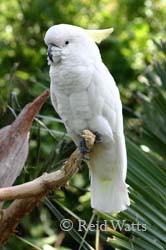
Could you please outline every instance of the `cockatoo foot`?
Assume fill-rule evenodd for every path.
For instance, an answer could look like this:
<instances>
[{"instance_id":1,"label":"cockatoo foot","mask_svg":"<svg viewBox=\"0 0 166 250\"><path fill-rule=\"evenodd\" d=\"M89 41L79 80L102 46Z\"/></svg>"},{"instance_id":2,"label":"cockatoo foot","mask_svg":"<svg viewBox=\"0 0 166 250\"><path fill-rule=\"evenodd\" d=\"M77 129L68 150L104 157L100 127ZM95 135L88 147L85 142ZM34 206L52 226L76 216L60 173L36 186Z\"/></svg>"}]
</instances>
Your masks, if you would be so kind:
<instances>
[{"instance_id":1,"label":"cockatoo foot","mask_svg":"<svg viewBox=\"0 0 166 250\"><path fill-rule=\"evenodd\" d=\"M88 154L90 151L86 144L85 138L81 137L80 139L79 146L78 146L80 151L83 156L83 157L85 160L89 160L89 158Z\"/></svg>"},{"instance_id":2,"label":"cockatoo foot","mask_svg":"<svg viewBox=\"0 0 166 250\"><path fill-rule=\"evenodd\" d=\"M91 132L90 130L86 129L84 130L83 130L80 136L80 141L78 146L81 153L82 153L83 157L83 159L88 161L89 159L90 161L89 152L90 154L90 150L93 146L95 142L96 135Z\"/></svg>"},{"instance_id":3,"label":"cockatoo foot","mask_svg":"<svg viewBox=\"0 0 166 250\"><path fill-rule=\"evenodd\" d=\"M95 141L96 144L100 144L103 143L103 137L100 133L96 132L94 132L92 133L96 136Z\"/></svg>"}]
</instances>

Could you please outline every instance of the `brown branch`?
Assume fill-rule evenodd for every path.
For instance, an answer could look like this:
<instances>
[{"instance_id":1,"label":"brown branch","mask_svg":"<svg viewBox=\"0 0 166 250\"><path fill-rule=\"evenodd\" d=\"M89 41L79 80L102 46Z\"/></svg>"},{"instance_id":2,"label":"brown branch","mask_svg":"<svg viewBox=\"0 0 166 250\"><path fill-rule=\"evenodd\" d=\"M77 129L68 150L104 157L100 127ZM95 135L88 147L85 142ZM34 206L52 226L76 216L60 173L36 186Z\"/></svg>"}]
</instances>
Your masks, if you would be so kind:
<instances>
[{"instance_id":1,"label":"brown branch","mask_svg":"<svg viewBox=\"0 0 166 250\"><path fill-rule=\"evenodd\" d=\"M16 199L7 209L1 210L0 219L0 243L1 245L5 243L9 237L14 231L16 227L22 218L33 209L50 190L54 190L60 187L65 185L68 180L76 173L80 165L82 159L82 155L77 148L72 154L69 159L65 162L63 167L59 170L55 172L47 174L47 172L40 177L30 182L20 185L12 187L2 188L0 190L0 200ZM88 130L84 130L82 135L85 139L87 146L91 150L94 144L95 140L95 135Z\"/></svg>"},{"instance_id":2,"label":"brown branch","mask_svg":"<svg viewBox=\"0 0 166 250\"><path fill-rule=\"evenodd\" d=\"M41 200L43 196L37 196L39 197L32 198L15 200L8 208L0 211L0 250L1 248L1 247L9 238L11 234L15 232L15 229L16 227L19 223L22 218L28 213L37 205L38 205Z\"/></svg>"},{"instance_id":3,"label":"brown branch","mask_svg":"<svg viewBox=\"0 0 166 250\"><path fill-rule=\"evenodd\" d=\"M79 151L75 149L75 152L71 155L69 159L60 170L57 171L52 173L45 173L41 176L32 181L28 182L24 184L11 187L3 188L0 189L0 201L26 198L31 197L35 197L41 194L54 188L58 188L59 186L63 186L66 182L73 174L76 170L78 165L78 163L81 159L81 155Z\"/></svg>"}]
</instances>

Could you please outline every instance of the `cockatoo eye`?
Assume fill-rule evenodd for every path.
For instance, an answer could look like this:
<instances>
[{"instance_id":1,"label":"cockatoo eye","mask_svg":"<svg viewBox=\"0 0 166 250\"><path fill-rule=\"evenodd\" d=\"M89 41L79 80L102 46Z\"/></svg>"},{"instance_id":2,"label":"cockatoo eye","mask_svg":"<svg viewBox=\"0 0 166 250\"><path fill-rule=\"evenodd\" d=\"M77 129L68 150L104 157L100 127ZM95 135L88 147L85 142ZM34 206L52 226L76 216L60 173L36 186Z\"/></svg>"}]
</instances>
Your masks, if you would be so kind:
<instances>
[{"instance_id":1,"label":"cockatoo eye","mask_svg":"<svg viewBox=\"0 0 166 250\"><path fill-rule=\"evenodd\" d=\"M68 39L66 42L65 40L65 45L68 45L69 43Z\"/></svg>"}]
</instances>

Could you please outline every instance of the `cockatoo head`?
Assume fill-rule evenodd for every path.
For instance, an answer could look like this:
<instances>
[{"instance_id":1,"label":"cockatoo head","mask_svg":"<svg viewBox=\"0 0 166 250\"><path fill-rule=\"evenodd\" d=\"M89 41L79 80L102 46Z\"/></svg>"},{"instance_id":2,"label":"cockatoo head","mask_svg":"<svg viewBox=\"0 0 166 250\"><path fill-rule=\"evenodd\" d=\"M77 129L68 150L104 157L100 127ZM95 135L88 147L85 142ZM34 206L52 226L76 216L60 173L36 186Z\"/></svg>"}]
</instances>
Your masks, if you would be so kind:
<instances>
[{"instance_id":1,"label":"cockatoo head","mask_svg":"<svg viewBox=\"0 0 166 250\"><path fill-rule=\"evenodd\" d=\"M55 25L49 28L44 38L45 42L48 47L48 58L49 64L56 64L67 61L73 63L73 62L78 63L84 62L84 63L88 60L101 60L100 54L96 43L99 43L110 34L113 30L112 28L103 30L86 30L82 28L76 26L65 24L58 24L60 25Z\"/></svg>"}]
</instances>

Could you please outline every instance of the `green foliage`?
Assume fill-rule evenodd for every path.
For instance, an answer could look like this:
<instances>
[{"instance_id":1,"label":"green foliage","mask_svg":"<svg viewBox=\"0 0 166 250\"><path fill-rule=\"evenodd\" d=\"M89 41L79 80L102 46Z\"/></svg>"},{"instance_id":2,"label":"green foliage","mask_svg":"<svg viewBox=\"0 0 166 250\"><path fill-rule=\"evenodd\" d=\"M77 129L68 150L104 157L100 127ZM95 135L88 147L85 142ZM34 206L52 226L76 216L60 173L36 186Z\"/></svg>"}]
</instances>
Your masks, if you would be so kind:
<instances>
[{"instance_id":1,"label":"green foliage","mask_svg":"<svg viewBox=\"0 0 166 250\"><path fill-rule=\"evenodd\" d=\"M132 232L129 239L126 239L127 243L123 244L116 235L115 240L110 240L110 244L116 246L120 249L165 249L166 239L165 237L166 231L165 225L166 221L166 200L165 196L166 184L165 180L166 176L165 147L166 149L166 117L165 113L166 107L166 90L165 86L166 82L166 73L164 70L164 66L166 62L165 45L165 41L160 44L156 44L161 51L161 54L147 70L144 80L147 85L148 95L141 95L141 97L143 108L143 114L138 118L142 120L142 134L141 138L137 140L138 146L129 140L127 140L128 164L128 175L127 180L131 188L130 196L132 200L132 204L129 209L122 213L122 218L139 223L146 223L146 232L142 231L141 232L137 231Z\"/></svg>"},{"instance_id":2,"label":"green foliage","mask_svg":"<svg viewBox=\"0 0 166 250\"><path fill-rule=\"evenodd\" d=\"M108 216L100 213L100 224L105 219L109 221L117 219L130 224L134 222L147 225L147 231L137 231L114 230L110 222L108 232L100 232L101 244L104 249L144 249L148 250L159 249L164 249L165 217L166 208L165 193L166 188L165 179L166 118L165 114L166 106L166 42L155 43L153 40L158 41L163 38L166 9L165 1L159 0L143 0L139 1L125 0L105 0L101 1L77 0L59 0L55 1L33 0L24 1L16 0L0 0L0 47L1 51L0 64L0 127L10 124L25 104L41 93L44 89L49 87L48 68L46 58L46 47L43 40L45 32L51 25L59 23L68 23L77 25L87 28L99 28L114 27L115 31L111 37L100 45L101 53L104 61L116 80L120 89L124 107L126 133L127 137L128 161L128 174L127 181L130 186L130 194L132 205L128 210L118 215ZM20 223L17 235L12 236L5 247L6 250L13 249L25 250L38 249L48 250L55 249L78 249L83 233L77 232L78 218L84 219L88 223L91 216L88 168L83 166L82 170L71 180L69 186L50 195L43 205L37 208ZM75 147L65 132L64 126L48 100L33 124L30 139L30 153L24 169L16 183L23 183L35 178L44 172L58 169L71 153ZM71 219L75 229L69 233L61 231L59 221L63 217ZM89 232L82 248L90 250L90 245L94 247L95 232ZM145 65L152 61L154 54L158 54L153 62L145 71L145 76L141 75L145 68Z\"/></svg>"}]
</instances>

